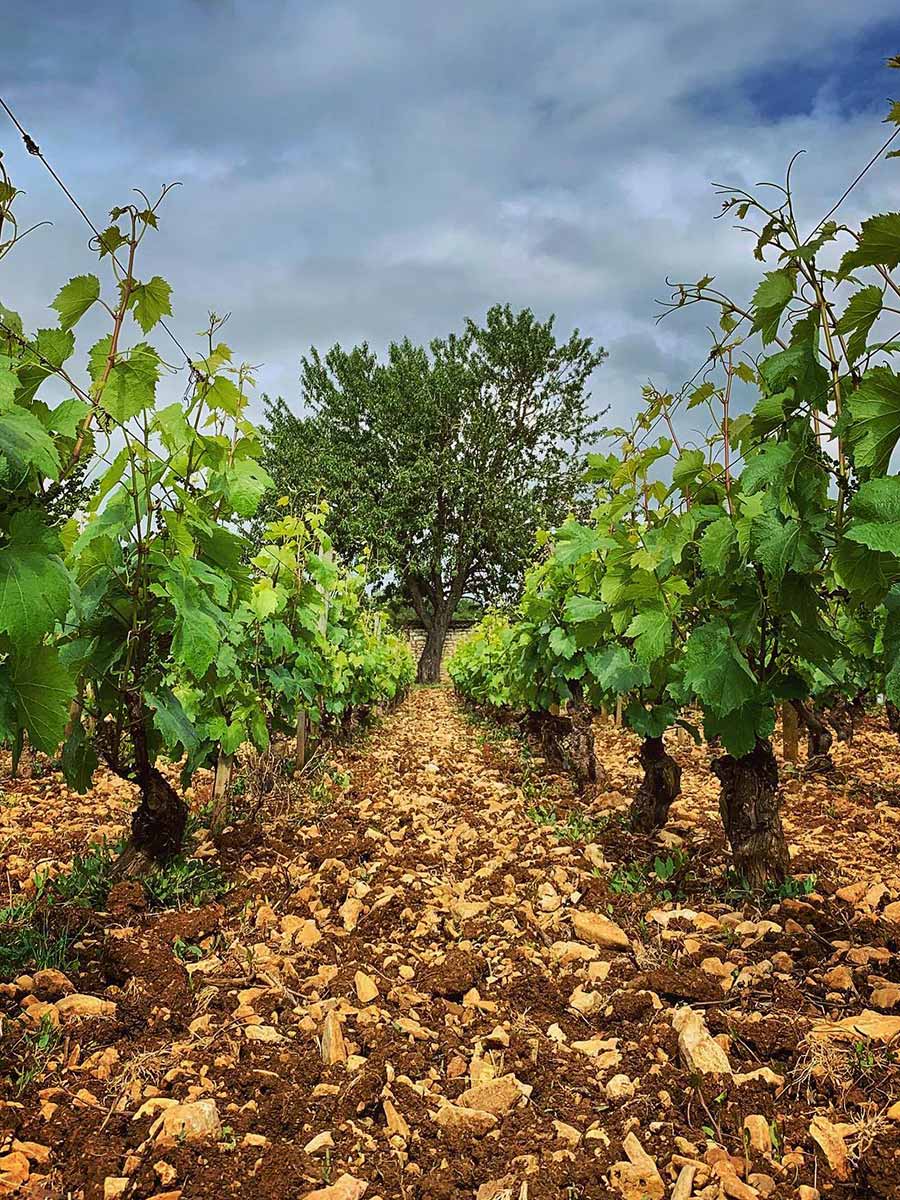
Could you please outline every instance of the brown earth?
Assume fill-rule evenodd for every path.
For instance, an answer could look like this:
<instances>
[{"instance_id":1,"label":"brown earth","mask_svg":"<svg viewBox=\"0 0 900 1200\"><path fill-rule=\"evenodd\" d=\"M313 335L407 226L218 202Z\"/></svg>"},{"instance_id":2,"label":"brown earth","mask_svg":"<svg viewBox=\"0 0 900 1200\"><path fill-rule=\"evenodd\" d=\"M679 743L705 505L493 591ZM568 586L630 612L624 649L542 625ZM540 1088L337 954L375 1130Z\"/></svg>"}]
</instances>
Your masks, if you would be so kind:
<instances>
[{"instance_id":1,"label":"brown earth","mask_svg":"<svg viewBox=\"0 0 900 1200\"><path fill-rule=\"evenodd\" d=\"M675 737L670 748L683 768L683 793L660 840L633 837L620 821L639 779L636 739L608 725L597 727L598 759L607 777L586 799L513 740L468 720L446 688L421 688L365 739L331 754L332 785L297 785L288 810L260 828L239 825L197 853L218 856L235 886L221 903L179 912L150 913L132 892L117 891L106 914L76 913L81 933L68 979L22 976L0 986L0 1197L301 1200L321 1188L329 1200L590 1200L668 1196L680 1175L683 1198L824 1196L841 1199L900 1197L900 966L900 863L900 748L873 716L850 746L835 747L836 775L823 779L783 772L785 825L796 875L816 874L801 894L754 901L730 885L708 751ZM100 830L119 833L132 803L128 788L104 776L88 798L74 797L52 773L5 783L0 810L0 864L12 899L26 891L35 867L59 869ZM161 1140L155 1124L168 1106L209 1100L203 1129ZM701 1046L681 1048L672 1017L696 1014ZM60 1030L48 1053L38 1053L35 1029L41 1013ZM63 990L108 1002L80 1018ZM703 1075L704 1054L723 1066L725 1071ZM209 791L203 777L192 798L196 805Z\"/></svg>"}]
</instances>

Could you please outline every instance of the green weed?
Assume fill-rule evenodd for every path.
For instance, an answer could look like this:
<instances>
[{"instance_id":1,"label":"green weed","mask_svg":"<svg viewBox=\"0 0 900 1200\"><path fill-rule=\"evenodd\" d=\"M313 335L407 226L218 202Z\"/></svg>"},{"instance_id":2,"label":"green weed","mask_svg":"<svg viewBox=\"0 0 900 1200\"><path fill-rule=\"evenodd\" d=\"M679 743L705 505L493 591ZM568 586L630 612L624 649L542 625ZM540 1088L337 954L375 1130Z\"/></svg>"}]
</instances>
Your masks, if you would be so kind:
<instances>
[{"instance_id":1,"label":"green weed","mask_svg":"<svg viewBox=\"0 0 900 1200\"><path fill-rule=\"evenodd\" d=\"M37 1029L23 1032L13 1048L17 1061L17 1069L8 1077L16 1096L21 1096L34 1081L40 1077L62 1039L62 1033L52 1022L50 1016L43 1016Z\"/></svg>"},{"instance_id":2,"label":"green weed","mask_svg":"<svg viewBox=\"0 0 900 1200\"><path fill-rule=\"evenodd\" d=\"M687 852L677 847L665 856L657 856L650 865L632 863L621 866L610 877L610 889L617 894L637 894L647 891L653 891L660 900L665 901L684 898L684 890L680 887L659 886L674 883L679 876L685 881L691 876L687 869L689 861Z\"/></svg>"},{"instance_id":3,"label":"green weed","mask_svg":"<svg viewBox=\"0 0 900 1200\"><path fill-rule=\"evenodd\" d=\"M529 808L526 815L538 826L550 828L561 839L574 843L588 843L594 841L599 833L606 828L609 822L609 818L593 818L583 812L573 810L566 814L565 818L561 818L555 809L547 805L535 805Z\"/></svg>"}]
</instances>

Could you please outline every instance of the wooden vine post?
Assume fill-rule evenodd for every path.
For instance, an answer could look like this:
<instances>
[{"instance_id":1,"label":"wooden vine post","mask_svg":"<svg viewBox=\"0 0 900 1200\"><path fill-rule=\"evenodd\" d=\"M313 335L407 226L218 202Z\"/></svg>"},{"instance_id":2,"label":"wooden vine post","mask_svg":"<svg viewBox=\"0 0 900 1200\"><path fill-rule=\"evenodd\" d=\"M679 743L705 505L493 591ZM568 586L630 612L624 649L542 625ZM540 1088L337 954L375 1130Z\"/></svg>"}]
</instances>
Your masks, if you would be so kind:
<instances>
[{"instance_id":1,"label":"wooden vine post","mask_svg":"<svg viewBox=\"0 0 900 1200\"><path fill-rule=\"evenodd\" d=\"M228 793L234 762L234 754L224 754L220 746L215 766L212 790L211 828L216 831L220 830L226 822L228 807Z\"/></svg>"}]
</instances>

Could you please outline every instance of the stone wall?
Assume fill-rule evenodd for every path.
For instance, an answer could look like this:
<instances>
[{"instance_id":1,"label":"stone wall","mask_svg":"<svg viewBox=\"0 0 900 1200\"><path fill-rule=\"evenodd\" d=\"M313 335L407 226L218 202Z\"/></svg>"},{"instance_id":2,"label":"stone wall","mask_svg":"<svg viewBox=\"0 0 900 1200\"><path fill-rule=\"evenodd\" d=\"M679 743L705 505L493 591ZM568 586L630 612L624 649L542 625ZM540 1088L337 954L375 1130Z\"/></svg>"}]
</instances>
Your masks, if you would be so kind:
<instances>
[{"instance_id":1,"label":"stone wall","mask_svg":"<svg viewBox=\"0 0 900 1200\"><path fill-rule=\"evenodd\" d=\"M467 635L473 626L475 622L459 622L452 625L445 642L441 666L441 677L443 681L449 678L446 665L453 653L458 642ZM423 650L426 638L426 630L420 625L411 625L402 626L401 631L408 641L417 662Z\"/></svg>"}]
</instances>

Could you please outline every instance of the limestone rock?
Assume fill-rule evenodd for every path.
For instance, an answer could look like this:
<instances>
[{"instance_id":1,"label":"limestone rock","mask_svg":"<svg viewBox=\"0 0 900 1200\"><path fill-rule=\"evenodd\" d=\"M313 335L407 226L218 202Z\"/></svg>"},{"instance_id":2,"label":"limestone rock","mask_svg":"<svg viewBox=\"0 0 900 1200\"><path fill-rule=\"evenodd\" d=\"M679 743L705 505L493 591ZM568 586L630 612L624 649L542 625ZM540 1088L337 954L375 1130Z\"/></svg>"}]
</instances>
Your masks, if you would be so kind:
<instances>
[{"instance_id":1,"label":"limestone rock","mask_svg":"<svg viewBox=\"0 0 900 1200\"><path fill-rule=\"evenodd\" d=\"M672 1024L678 1035L679 1050L687 1068L703 1074L731 1074L731 1067L725 1050L712 1038L700 1013L686 1005L676 1008L672 1016Z\"/></svg>"},{"instance_id":2,"label":"limestone rock","mask_svg":"<svg viewBox=\"0 0 900 1200\"><path fill-rule=\"evenodd\" d=\"M830 990L839 991L848 991L853 989L853 979L852 974L848 968L844 965L839 965L826 972L823 976L823 981Z\"/></svg>"},{"instance_id":3,"label":"limestone rock","mask_svg":"<svg viewBox=\"0 0 900 1200\"><path fill-rule=\"evenodd\" d=\"M611 1102L619 1102L631 1099L635 1094L635 1084L626 1074L616 1074L605 1084L605 1096Z\"/></svg>"},{"instance_id":4,"label":"limestone rock","mask_svg":"<svg viewBox=\"0 0 900 1200\"><path fill-rule=\"evenodd\" d=\"M697 1168L692 1163L686 1163L681 1168L678 1175L671 1193L671 1200L690 1200L693 1190L693 1183Z\"/></svg>"},{"instance_id":5,"label":"limestone rock","mask_svg":"<svg viewBox=\"0 0 900 1200\"><path fill-rule=\"evenodd\" d=\"M244 1028L244 1035L247 1040L272 1044L277 1043L283 1040L281 1035L273 1026L259 1025L251 1025Z\"/></svg>"},{"instance_id":6,"label":"limestone rock","mask_svg":"<svg viewBox=\"0 0 900 1200\"><path fill-rule=\"evenodd\" d=\"M344 1172L333 1184L305 1194L302 1200L361 1200L368 1188L368 1183L357 1179Z\"/></svg>"},{"instance_id":7,"label":"limestone rock","mask_svg":"<svg viewBox=\"0 0 900 1200\"><path fill-rule=\"evenodd\" d=\"M514 1075L510 1074L475 1085L463 1092L456 1103L465 1108L480 1110L499 1116L505 1115L518 1101L523 1094L522 1086Z\"/></svg>"},{"instance_id":8,"label":"limestone rock","mask_svg":"<svg viewBox=\"0 0 900 1200\"><path fill-rule=\"evenodd\" d=\"M324 1022L321 1040L321 1055L324 1062L329 1065L345 1061L348 1053L341 1027L340 1019L333 1009L327 1015Z\"/></svg>"},{"instance_id":9,"label":"limestone rock","mask_svg":"<svg viewBox=\"0 0 900 1200\"><path fill-rule=\"evenodd\" d=\"M748 1136L750 1144L753 1148L762 1154L770 1153L772 1149L772 1142L770 1126L768 1120L762 1114L752 1114L745 1117L743 1127Z\"/></svg>"},{"instance_id":10,"label":"limestone rock","mask_svg":"<svg viewBox=\"0 0 900 1200\"><path fill-rule=\"evenodd\" d=\"M900 1035L900 1016L887 1016L865 1008L861 1013L847 1017L835 1022L825 1019L814 1022L811 1033L812 1037L831 1038L843 1041L854 1041L862 1037L887 1045Z\"/></svg>"},{"instance_id":11,"label":"limestone rock","mask_svg":"<svg viewBox=\"0 0 900 1200\"><path fill-rule=\"evenodd\" d=\"M33 977L34 990L45 998L51 1000L55 1000L75 992L76 988L65 974L55 968L45 968L37 970Z\"/></svg>"},{"instance_id":12,"label":"limestone rock","mask_svg":"<svg viewBox=\"0 0 900 1200\"><path fill-rule=\"evenodd\" d=\"M357 971L354 978L354 984L357 996L361 1004L367 1004L378 998L379 994L379 990L376 981L362 971Z\"/></svg>"},{"instance_id":13,"label":"limestone rock","mask_svg":"<svg viewBox=\"0 0 900 1200\"><path fill-rule=\"evenodd\" d=\"M324 1131L311 1139L304 1147L304 1154L313 1155L321 1151L334 1148L335 1143L332 1135L330 1131Z\"/></svg>"},{"instance_id":14,"label":"limestone rock","mask_svg":"<svg viewBox=\"0 0 900 1200\"><path fill-rule=\"evenodd\" d=\"M630 940L624 930L614 922L597 913L575 910L572 914L572 924L578 938L593 945L608 949L625 950L630 949Z\"/></svg>"},{"instance_id":15,"label":"limestone rock","mask_svg":"<svg viewBox=\"0 0 900 1200\"><path fill-rule=\"evenodd\" d=\"M19 1189L28 1180L30 1173L30 1164L26 1155L19 1151L12 1151L11 1153L0 1155L0 1195L8 1195Z\"/></svg>"},{"instance_id":16,"label":"limestone rock","mask_svg":"<svg viewBox=\"0 0 900 1200\"><path fill-rule=\"evenodd\" d=\"M151 1128L150 1135L154 1137L157 1145L164 1148L180 1145L185 1142L194 1143L221 1139L222 1128L217 1106L214 1100L209 1098L185 1104L177 1104L166 1109Z\"/></svg>"},{"instance_id":17,"label":"limestone rock","mask_svg":"<svg viewBox=\"0 0 900 1200\"><path fill-rule=\"evenodd\" d=\"M486 1133L497 1124L497 1117L493 1114L486 1111L453 1104L449 1102L441 1106L434 1117L435 1122L440 1128L455 1132L468 1133L480 1136Z\"/></svg>"},{"instance_id":18,"label":"limestone rock","mask_svg":"<svg viewBox=\"0 0 900 1200\"><path fill-rule=\"evenodd\" d=\"M611 1183L625 1200L663 1200L666 1192L665 1185L660 1175L655 1162L644 1150L634 1133L628 1133L623 1142L623 1148L628 1156L629 1162L617 1162L610 1169L609 1175Z\"/></svg>"},{"instance_id":19,"label":"limestone rock","mask_svg":"<svg viewBox=\"0 0 900 1200\"><path fill-rule=\"evenodd\" d=\"M116 1004L95 996L73 992L62 997L56 1004L57 1012L64 1018L84 1018L111 1017L115 1015L116 1009Z\"/></svg>"},{"instance_id":20,"label":"limestone rock","mask_svg":"<svg viewBox=\"0 0 900 1200\"><path fill-rule=\"evenodd\" d=\"M831 1170L839 1180L845 1181L849 1178L850 1172L847 1148L842 1135L838 1127L824 1116L817 1114L812 1120L809 1131L812 1138L819 1145L823 1152Z\"/></svg>"}]
</instances>

